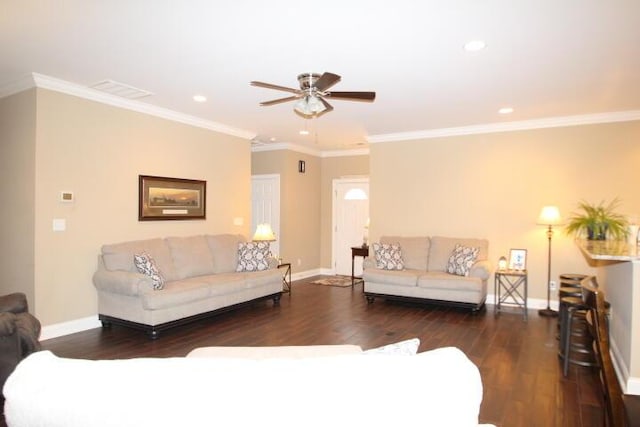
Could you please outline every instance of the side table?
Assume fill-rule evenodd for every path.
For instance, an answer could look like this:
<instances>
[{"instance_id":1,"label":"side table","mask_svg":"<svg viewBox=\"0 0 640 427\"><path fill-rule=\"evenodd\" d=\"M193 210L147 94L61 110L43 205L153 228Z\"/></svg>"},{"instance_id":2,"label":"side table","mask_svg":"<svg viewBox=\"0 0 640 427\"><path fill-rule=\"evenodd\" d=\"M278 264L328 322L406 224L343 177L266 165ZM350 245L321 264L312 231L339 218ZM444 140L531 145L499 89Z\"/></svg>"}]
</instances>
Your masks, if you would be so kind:
<instances>
[{"instance_id":1,"label":"side table","mask_svg":"<svg viewBox=\"0 0 640 427\"><path fill-rule=\"evenodd\" d=\"M283 293L291 293L291 263L280 263L277 267L278 269L287 267L283 275L282 281L283 283Z\"/></svg>"},{"instance_id":2,"label":"side table","mask_svg":"<svg viewBox=\"0 0 640 427\"><path fill-rule=\"evenodd\" d=\"M495 272L494 295L494 313L499 313L502 309L502 305L522 309L523 313L524 321L527 321L527 301L528 275L526 270L502 270Z\"/></svg>"},{"instance_id":3,"label":"side table","mask_svg":"<svg viewBox=\"0 0 640 427\"><path fill-rule=\"evenodd\" d=\"M358 256L365 258L369 255L369 246L351 247L352 259L352 268L351 277L352 287L357 283L364 282L363 277L355 277L355 257Z\"/></svg>"}]
</instances>

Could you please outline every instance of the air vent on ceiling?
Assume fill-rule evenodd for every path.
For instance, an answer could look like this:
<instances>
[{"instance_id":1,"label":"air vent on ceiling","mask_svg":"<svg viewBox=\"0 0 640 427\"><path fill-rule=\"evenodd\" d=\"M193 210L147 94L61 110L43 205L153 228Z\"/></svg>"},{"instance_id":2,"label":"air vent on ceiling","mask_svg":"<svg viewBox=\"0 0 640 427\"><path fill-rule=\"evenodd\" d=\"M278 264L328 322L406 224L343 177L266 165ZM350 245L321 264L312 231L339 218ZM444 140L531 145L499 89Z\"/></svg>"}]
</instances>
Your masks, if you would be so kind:
<instances>
[{"instance_id":1,"label":"air vent on ceiling","mask_svg":"<svg viewBox=\"0 0 640 427\"><path fill-rule=\"evenodd\" d=\"M96 83L88 87L117 96L129 99L138 99L152 95L154 93L112 80L107 79Z\"/></svg>"}]
</instances>

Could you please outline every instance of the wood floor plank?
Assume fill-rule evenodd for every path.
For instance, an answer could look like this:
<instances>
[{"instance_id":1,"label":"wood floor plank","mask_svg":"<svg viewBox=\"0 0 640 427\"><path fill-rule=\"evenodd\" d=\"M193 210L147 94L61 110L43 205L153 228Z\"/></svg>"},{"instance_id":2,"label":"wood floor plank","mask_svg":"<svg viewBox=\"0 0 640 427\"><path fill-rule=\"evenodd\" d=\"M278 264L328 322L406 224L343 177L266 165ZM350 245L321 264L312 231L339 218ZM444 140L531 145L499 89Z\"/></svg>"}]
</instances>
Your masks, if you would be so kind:
<instances>
[{"instance_id":1,"label":"wood floor plank","mask_svg":"<svg viewBox=\"0 0 640 427\"><path fill-rule=\"evenodd\" d=\"M592 368L572 367L567 378L562 377L557 351L557 320L538 316L534 310L530 310L528 323L523 321L521 316L504 312L495 316L491 307L477 315L470 314L468 310L406 303L390 302L377 298L373 304L368 304L362 293L362 284L352 289L309 284L318 276L293 283L293 293L283 295L280 306L274 306L270 300L163 332L156 341L149 340L143 333L115 325L110 329L95 329L44 341L43 347L62 357L100 359L184 356L194 348L206 346L263 346L286 345L355 344L367 349L414 337L421 338L420 352L444 346L456 346L462 349L479 368L482 377L484 392L480 413L480 421L500 426L600 426L603 418L596 371Z\"/></svg>"}]
</instances>

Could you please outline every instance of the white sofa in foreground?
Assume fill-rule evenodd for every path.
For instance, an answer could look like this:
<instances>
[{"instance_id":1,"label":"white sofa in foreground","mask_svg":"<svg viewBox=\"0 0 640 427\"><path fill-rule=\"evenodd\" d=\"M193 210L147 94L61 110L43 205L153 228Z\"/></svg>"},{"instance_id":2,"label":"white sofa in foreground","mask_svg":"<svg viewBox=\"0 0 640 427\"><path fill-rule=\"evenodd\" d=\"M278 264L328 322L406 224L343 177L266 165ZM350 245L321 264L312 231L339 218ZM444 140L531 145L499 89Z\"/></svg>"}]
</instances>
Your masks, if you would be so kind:
<instances>
[{"instance_id":1,"label":"white sofa in foreground","mask_svg":"<svg viewBox=\"0 0 640 427\"><path fill-rule=\"evenodd\" d=\"M416 356L365 354L356 346L322 346L312 347L203 349L192 352L191 357L92 361L60 358L47 351L35 353L20 363L5 385L5 416L9 427L80 427L247 426L276 425L280 427L319 426L392 426L417 425L440 426L477 426L483 386L478 369L460 350L451 347L421 353Z\"/></svg>"},{"instance_id":2,"label":"white sofa in foreground","mask_svg":"<svg viewBox=\"0 0 640 427\"><path fill-rule=\"evenodd\" d=\"M389 269L378 267L374 247L370 248L369 258L365 261L363 274L365 295L371 304L376 297L392 299L429 302L470 308L474 313L484 309L487 293L487 282L492 272L491 264L488 260L488 239L456 238L433 236L410 237L394 236L382 236L379 243L394 247L386 252L385 256L398 256L402 259L397 263L391 260ZM457 265L458 269L455 274L448 272L449 261L458 244L463 249L471 247L477 254L471 263L460 271L461 262Z\"/></svg>"},{"instance_id":3,"label":"white sofa in foreground","mask_svg":"<svg viewBox=\"0 0 640 427\"><path fill-rule=\"evenodd\" d=\"M277 268L277 261L273 259L264 260L259 269L247 262L242 264L253 271L238 271L240 245L265 257L268 248L260 254L257 244L247 245L243 236L230 234L161 238L133 241L104 245L98 258L98 267L92 278L98 294L98 313L104 327L108 327L112 322L146 330L152 338L156 338L161 330L251 302L271 298L277 306L282 292L282 274ZM164 280L163 289L155 289L152 276L140 273L134 262L134 255L145 254L151 258Z\"/></svg>"}]
</instances>

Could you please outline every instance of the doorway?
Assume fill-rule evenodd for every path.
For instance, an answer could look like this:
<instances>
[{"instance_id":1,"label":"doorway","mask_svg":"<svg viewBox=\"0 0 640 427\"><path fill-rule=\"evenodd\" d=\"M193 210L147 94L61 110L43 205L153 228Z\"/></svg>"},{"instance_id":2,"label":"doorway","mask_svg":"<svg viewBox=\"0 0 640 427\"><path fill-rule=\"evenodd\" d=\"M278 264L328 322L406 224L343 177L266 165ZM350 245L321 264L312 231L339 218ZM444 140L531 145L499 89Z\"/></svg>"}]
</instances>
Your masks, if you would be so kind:
<instances>
[{"instance_id":1,"label":"doorway","mask_svg":"<svg viewBox=\"0 0 640 427\"><path fill-rule=\"evenodd\" d=\"M335 274L351 276L351 247L362 246L366 232L368 238L369 201L369 178L342 178L333 180L333 214L332 229L333 233L332 244L332 263ZM356 257L354 266L356 275L362 275L362 258ZM346 197L348 193L352 194L356 191L356 197Z\"/></svg>"},{"instance_id":2,"label":"doorway","mask_svg":"<svg viewBox=\"0 0 640 427\"><path fill-rule=\"evenodd\" d=\"M249 239L252 237L258 224L265 223L270 224L276 236L276 241L272 242L270 246L272 254L280 257L280 175L276 174L269 174L267 175L253 175L251 180L252 188L251 194L252 202L251 227Z\"/></svg>"}]
</instances>

